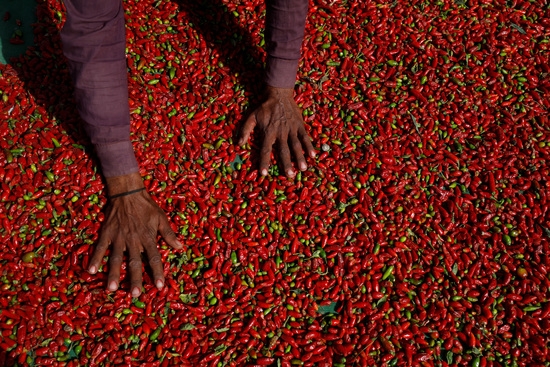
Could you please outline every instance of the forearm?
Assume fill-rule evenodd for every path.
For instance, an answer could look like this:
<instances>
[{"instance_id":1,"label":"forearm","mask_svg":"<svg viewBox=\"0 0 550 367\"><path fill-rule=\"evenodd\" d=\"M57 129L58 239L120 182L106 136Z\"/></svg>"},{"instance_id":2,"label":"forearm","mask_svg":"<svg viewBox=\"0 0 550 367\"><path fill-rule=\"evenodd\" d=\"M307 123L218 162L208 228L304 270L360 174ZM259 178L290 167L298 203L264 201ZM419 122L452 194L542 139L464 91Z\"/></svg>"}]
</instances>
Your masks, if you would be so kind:
<instances>
[{"instance_id":1,"label":"forearm","mask_svg":"<svg viewBox=\"0 0 550 367\"><path fill-rule=\"evenodd\" d=\"M130 140L130 118L128 100L127 69L125 55L125 40L124 13L121 0L64 0L67 11L67 20L61 32L64 53L69 63L78 110L84 123L84 127L95 149L101 164L104 176L109 177L120 176L138 172L138 167Z\"/></svg>"},{"instance_id":2,"label":"forearm","mask_svg":"<svg viewBox=\"0 0 550 367\"><path fill-rule=\"evenodd\" d=\"M266 29L265 33L266 41L267 60L266 71L266 83L270 86L280 88L293 88L295 84L302 42L303 42L305 25L308 9L308 0L266 0Z\"/></svg>"}]
</instances>

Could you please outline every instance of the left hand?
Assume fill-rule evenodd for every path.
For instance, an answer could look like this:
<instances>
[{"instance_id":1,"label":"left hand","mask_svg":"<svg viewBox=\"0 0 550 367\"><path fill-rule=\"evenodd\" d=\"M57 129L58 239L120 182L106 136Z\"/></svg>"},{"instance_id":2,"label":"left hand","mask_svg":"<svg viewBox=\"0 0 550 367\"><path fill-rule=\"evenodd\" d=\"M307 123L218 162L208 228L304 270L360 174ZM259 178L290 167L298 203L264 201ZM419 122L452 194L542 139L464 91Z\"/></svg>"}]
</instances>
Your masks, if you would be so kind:
<instances>
[{"instance_id":1,"label":"left hand","mask_svg":"<svg viewBox=\"0 0 550 367\"><path fill-rule=\"evenodd\" d=\"M273 145L277 144L284 171L288 177L294 177L296 173L292 166L291 159L291 150L297 162L298 168L302 171L306 170L307 166L303 151L304 150L310 158L315 158L316 152L305 129L301 111L294 100L293 95L293 89L267 87L267 98L245 121L239 141L239 145L244 145L248 140L254 128L258 125L263 135L262 147L260 154L260 172L263 176L267 175L270 162Z\"/></svg>"}]
</instances>

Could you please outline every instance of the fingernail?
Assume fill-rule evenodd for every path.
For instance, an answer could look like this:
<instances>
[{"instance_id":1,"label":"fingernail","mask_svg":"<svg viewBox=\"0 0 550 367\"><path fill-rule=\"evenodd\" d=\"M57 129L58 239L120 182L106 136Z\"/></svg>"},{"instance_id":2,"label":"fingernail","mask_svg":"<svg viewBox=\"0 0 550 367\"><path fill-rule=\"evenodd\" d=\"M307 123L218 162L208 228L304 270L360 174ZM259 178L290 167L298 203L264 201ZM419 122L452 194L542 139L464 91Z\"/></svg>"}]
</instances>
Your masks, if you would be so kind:
<instances>
[{"instance_id":1,"label":"fingernail","mask_svg":"<svg viewBox=\"0 0 550 367\"><path fill-rule=\"evenodd\" d=\"M94 274L97 272L97 268L95 266L91 266L89 269L89 273Z\"/></svg>"},{"instance_id":2,"label":"fingernail","mask_svg":"<svg viewBox=\"0 0 550 367\"><path fill-rule=\"evenodd\" d=\"M314 151L313 150L310 154L310 155L313 159L316 155L316 152Z\"/></svg>"},{"instance_id":3,"label":"fingernail","mask_svg":"<svg viewBox=\"0 0 550 367\"><path fill-rule=\"evenodd\" d=\"M110 282L108 287L109 291L116 291L117 287L117 285L115 281L112 281Z\"/></svg>"},{"instance_id":4,"label":"fingernail","mask_svg":"<svg viewBox=\"0 0 550 367\"><path fill-rule=\"evenodd\" d=\"M132 297L138 297L140 294L140 290L136 287L135 286L132 290Z\"/></svg>"},{"instance_id":5,"label":"fingernail","mask_svg":"<svg viewBox=\"0 0 550 367\"><path fill-rule=\"evenodd\" d=\"M267 173L267 169L262 169L261 171L261 175L266 176L267 176L268 172Z\"/></svg>"},{"instance_id":6,"label":"fingernail","mask_svg":"<svg viewBox=\"0 0 550 367\"><path fill-rule=\"evenodd\" d=\"M290 177L294 176L294 171L292 169L288 169L287 172L288 176L292 176Z\"/></svg>"},{"instance_id":7,"label":"fingernail","mask_svg":"<svg viewBox=\"0 0 550 367\"><path fill-rule=\"evenodd\" d=\"M307 169L307 165L306 164L302 162L301 164L300 162L300 170L305 171Z\"/></svg>"},{"instance_id":8,"label":"fingernail","mask_svg":"<svg viewBox=\"0 0 550 367\"><path fill-rule=\"evenodd\" d=\"M178 248L182 248L183 247L182 243L178 240L176 240L176 245Z\"/></svg>"},{"instance_id":9,"label":"fingernail","mask_svg":"<svg viewBox=\"0 0 550 367\"><path fill-rule=\"evenodd\" d=\"M159 290L160 289L162 288L164 284L162 280L158 279L156 282L156 286Z\"/></svg>"}]
</instances>

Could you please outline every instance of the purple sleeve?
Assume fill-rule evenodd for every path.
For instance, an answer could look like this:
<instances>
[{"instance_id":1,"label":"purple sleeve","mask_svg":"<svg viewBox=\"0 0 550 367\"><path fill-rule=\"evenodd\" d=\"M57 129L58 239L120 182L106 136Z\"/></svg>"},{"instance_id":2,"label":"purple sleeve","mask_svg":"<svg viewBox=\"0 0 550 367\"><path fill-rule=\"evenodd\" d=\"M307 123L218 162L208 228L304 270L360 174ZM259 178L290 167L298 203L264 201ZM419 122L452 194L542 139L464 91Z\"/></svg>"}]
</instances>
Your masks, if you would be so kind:
<instances>
[{"instance_id":1,"label":"purple sleeve","mask_svg":"<svg viewBox=\"0 0 550 367\"><path fill-rule=\"evenodd\" d=\"M308 0L266 0L266 29L265 33L266 41L267 58L266 73L266 83L270 86L282 88L293 88L295 84L302 42L303 41L305 25L308 9Z\"/></svg>"},{"instance_id":2,"label":"purple sleeve","mask_svg":"<svg viewBox=\"0 0 550 367\"><path fill-rule=\"evenodd\" d=\"M74 87L74 91L79 113L84 121L84 127L95 149L101 164L102 171L105 177L113 177L138 172L138 166L130 139L130 118L128 100L127 68L125 54L125 39L124 12L121 0L64 0L67 11L67 19L61 33L64 54L68 60Z\"/></svg>"}]
</instances>

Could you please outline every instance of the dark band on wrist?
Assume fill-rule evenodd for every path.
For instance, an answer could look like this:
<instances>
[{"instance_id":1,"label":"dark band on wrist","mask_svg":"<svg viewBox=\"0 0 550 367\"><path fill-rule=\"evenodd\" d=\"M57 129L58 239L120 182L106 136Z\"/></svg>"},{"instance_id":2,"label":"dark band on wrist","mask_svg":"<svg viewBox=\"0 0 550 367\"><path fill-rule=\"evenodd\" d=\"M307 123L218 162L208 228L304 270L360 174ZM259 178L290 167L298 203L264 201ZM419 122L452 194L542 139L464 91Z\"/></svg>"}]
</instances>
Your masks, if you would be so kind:
<instances>
[{"instance_id":1,"label":"dark band on wrist","mask_svg":"<svg viewBox=\"0 0 550 367\"><path fill-rule=\"evenodd\" d=\"M126 196L143 191L144 189L145 191L145 187L144 187L137 189L126 192L125 192L110 196L108 196L108 199L112 199L120 197Z\"/></svg>"}]
</instances>

